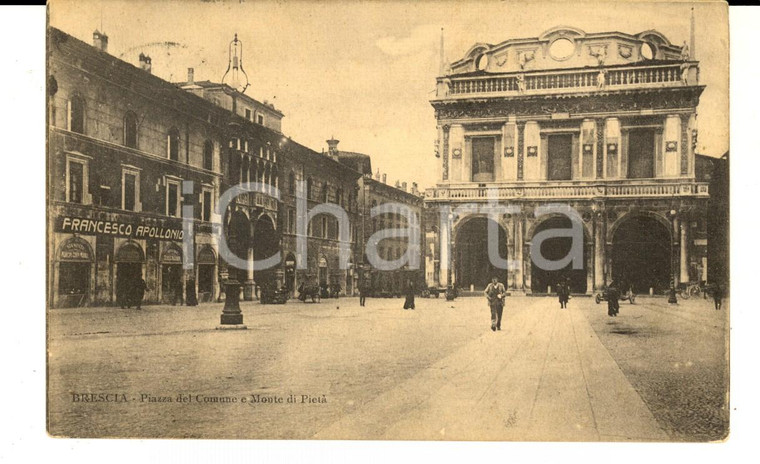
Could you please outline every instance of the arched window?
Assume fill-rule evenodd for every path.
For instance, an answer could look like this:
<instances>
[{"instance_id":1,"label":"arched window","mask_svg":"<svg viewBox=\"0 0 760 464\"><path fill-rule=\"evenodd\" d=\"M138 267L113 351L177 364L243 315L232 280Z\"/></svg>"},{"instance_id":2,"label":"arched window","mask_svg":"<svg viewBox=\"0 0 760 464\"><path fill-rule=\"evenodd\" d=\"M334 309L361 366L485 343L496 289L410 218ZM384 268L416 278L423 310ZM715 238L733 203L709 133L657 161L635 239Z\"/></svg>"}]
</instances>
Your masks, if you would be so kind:
<instances>
[{"instance_id":1,"label":"arched window","mask_svg":"<svg viewBox=\"0 0 760 464\"><path fill-rule=\"evenodd\" d=\"M74 95L69 102L69 131L84 134L85 114L85 103L83 98L78 95Z\"/></svg>"},{"instance_id":2,"label":"arched window","mask_svg":"<svg viewBox=\"0 0 760 464\"><path fill-rule=\"evenodd\" d=\"M124 121L124 145L131 148L137 148L137 117L134 112L129 111L125 114Z\"/></svg>"},{"instance_id":3,"label":"arched window","mask_svg":"<svg viewBox=\"0 0 760 464\"><path fill-rule=\"evenodd\" d=\"M179 160L179 150L180 136L179 131L175 128L171 128L168 134L167 139L167 154L169 159L174 160Z\"/></svg>"},{"instance_id":4,"label":"arched window","mask_svg":"<svg viewBox=\"0 0 760 464\"><path fill-rule=\"evenodd\" d=\"M213 142L210 140L206 140L204 144L203 155L203 168L209 170L213 170Z\"/></svg>"}]
</instances>

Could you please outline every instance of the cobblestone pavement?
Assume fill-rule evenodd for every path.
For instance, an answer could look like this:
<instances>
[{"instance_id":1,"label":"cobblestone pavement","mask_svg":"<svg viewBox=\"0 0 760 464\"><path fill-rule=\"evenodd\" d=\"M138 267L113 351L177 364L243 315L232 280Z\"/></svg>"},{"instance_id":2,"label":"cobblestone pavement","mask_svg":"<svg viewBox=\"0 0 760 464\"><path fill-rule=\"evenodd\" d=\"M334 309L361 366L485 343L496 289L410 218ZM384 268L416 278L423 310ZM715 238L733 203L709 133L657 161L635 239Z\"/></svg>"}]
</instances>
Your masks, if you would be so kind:
<instances>
[{"instance_id":1,"label":"cobblestone pavement","mask_svg":"<svg viewBox=\"0 0 760 464\"><path fill-rule=\"evenodd\" d=\"M636 306L623 305L620 317L609 321L603 308L587 298L571 299L571 310L560 312L554 299L515 297L508 300L503 332L490 332L488 311L480 298L461 298L452 303L441 299L418 299L417 311L402 311L403 299L370 299L363 309L355 298L273 306L243 303L247 331L217 331L221 304L186 307L147 306L141 311L112 308L55 309L49 311L48 417L50 434L77 437L336 438L634 440L709 440L725 434L727 412L722 407L725 311L709 311L705 302L693 300L674 308L661 299L639 299Z\"/></svg>"},{"instance_id":2,"label":"cobblestone pavement","mask_svg":"<svg viewBox=\"0 0 760 464\"><path fill-rule=\"evenodd\" d=\"M599 305L579 304L598 336L654 415L674 441L712 441L724 439L728 433L728 313L728 303L724 301L723 310L716 311L711 300L696 299L682 300L676 305L669 305L665 298L638 298L634 306L622 301L620 315L615 318L607 317L605 302Z\"/></svg>"}]
</instances>

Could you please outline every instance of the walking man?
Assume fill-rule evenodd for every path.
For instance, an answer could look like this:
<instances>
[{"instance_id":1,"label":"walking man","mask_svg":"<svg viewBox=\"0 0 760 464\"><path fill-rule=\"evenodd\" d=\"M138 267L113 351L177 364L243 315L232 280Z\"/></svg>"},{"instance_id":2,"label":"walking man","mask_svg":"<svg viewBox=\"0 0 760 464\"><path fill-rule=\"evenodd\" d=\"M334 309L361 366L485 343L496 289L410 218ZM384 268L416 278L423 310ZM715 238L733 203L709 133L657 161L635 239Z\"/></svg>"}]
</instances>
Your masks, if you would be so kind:
<instances>
[{"instance_id":1,"label":"walking man","mask_svg":"<svg viewBox=\"0 0 760 464\"><path fill-rule=\"evenodd\" d=\"M499 282L497 277L493 276L491 281L485 289L485 293L491 312L491 331L501 330L501 322L503 311L506 290L503 284Z\"/></svg>"}]
</instances>

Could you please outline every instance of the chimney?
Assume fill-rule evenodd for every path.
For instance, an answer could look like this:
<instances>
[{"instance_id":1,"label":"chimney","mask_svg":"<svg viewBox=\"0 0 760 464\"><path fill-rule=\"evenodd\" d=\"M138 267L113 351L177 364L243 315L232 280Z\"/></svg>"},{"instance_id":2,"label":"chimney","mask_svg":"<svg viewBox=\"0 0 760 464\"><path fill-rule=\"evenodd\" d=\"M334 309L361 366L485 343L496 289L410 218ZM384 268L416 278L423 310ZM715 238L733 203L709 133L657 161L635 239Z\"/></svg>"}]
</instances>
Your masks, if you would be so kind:
<instances>
[{"instance_id":1,"label":"chimney","mask_svg":"<svg viewBox=\"0 0 760 464\"><path fill-rule=\"evenodd\" d=\"M412 183L411 192L412 194L417 195L418 191L418 184L415 182Z\"/></svg>"},{"instance_id":2,"label":"chimney","mask_svg":"<svg viewBox=\"0 0 760 464\"><path fill-rule=\"evenodd\" d=\"M194 83L194 68L188 68L187 84L189 85L193 85Z\"/></svg>"},{"instance_id":3,"label":"chimney","mask_svg":"<svg viewBox=\"0 0 760 464\"><path fill-rule=\"evenodd\" d=\"M407 192L407 184L408 186L407 182L402 182L401 187L402 185L402 190L405 192Z\"/></svg>"},{"instance_id":4,"label":"chimney","mask_svg":"<svg viewBox=\"0 0 760 464\"><path fill-rule=\"evenodd\" d=\"M93 34L93 46L98 49L104 52L107 52L108 42L108 36L104 33L99 32L96 28Z\"/></svg>"},{"instance_id":5,"label":"chimney","mask_svg":"<svg viewBox=\"0 0 760 464\"><path fill-rule=\"evenodd\" d=\"M142 53L140 53L139 58L140 68L145 71L149 73L151 73L151 69L152 67L151 62L151 58L148 56Z\"/></svg>"},{"instance_id":6,"label":"chimney","mask_svg":"<svg viewBox=\"0 0 760 464\"><path fill-rule=\"evenodd\" d=\"M384 172L382 175L382 183L386 184L387 176Z\"/></svg>"},{"instance_id":7,"label":"chimney","mask_svg":"<svg viewBox=\"0 0 760 464\"><path fill-rule=\"evenodd\" d=\"M339 142L339 140L335 140L334 136L330 139L326 141L328 145L328 154L329 156L337 161L338 159L338 151L337 146Z\"/></svg>"},{"instance_id":8,"label":"chimney","mask_svg":"<svg viewBox=\"0 0 760 464\"><path fill-rule=\"evenodd\" d=\"M400 189L401 187L400 181L398 179L395 184L395 188Z\"/></svg>"}]
</instances>

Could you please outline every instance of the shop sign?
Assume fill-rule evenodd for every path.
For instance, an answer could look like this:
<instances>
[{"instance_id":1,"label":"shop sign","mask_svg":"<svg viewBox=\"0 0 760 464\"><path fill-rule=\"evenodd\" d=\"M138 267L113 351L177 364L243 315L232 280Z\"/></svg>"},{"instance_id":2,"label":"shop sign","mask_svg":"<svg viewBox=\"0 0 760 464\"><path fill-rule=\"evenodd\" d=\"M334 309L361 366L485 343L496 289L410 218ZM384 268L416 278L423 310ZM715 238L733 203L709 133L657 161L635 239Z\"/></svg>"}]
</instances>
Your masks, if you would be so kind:
<instances>
[{"instance_id":1,"label":"shop sign","mask_svg":"<svg viewBox=\"0 0 760 464\"><path fill-rule=\"evenodd\" d=\"M91 255L85 244L75 241L68 241L62 248L60 252L60 259L67 261L91 261Z\"/></svg>"},{"instance_id":2,"label":"shop sign","mask_svg":"<svg viewBox=\"0 0 760 464\"><path fill-rule=\"evenodd\" d=\"M181 253L177 248L171 247L166 250L163 255L162 261L165 263L175 263L182 264L182 257Z\"/></svg>"},{"instance_id":3,"label":"shop sign","mask_svg":"<svg viewBox=\"0 0 760 464\"><path fill-rule=\"evenodd\" d=\"M55 228L57 232L86 234L91 235L110 235L135 239L152 239L175 240L179 241L183 239L183 230L181 226L177 227L168 227L116 221L100 220L63 216L57 218Z\"/></svg>"}]
</instances>

